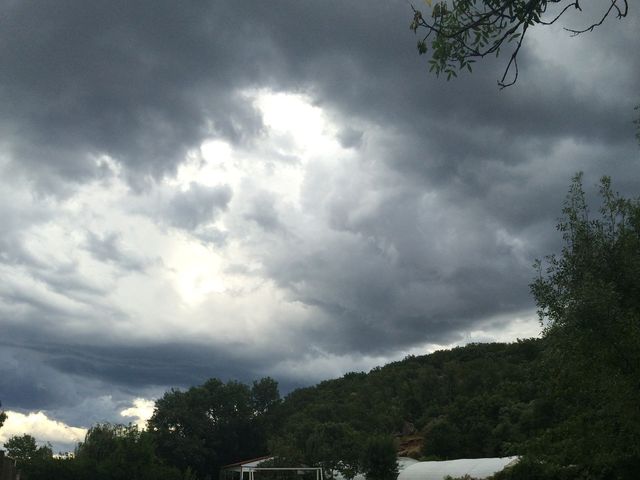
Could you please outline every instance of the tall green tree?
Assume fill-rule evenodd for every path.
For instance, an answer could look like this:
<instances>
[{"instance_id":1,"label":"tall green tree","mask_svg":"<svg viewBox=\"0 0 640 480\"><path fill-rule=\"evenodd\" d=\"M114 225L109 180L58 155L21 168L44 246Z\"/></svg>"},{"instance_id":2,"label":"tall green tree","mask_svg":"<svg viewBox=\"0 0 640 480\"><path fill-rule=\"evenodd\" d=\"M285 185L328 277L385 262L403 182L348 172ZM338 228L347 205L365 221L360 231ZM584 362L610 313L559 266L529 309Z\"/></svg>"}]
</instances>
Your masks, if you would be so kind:
<instances>
[{"instance_id":1,"label":"tall green tree","mask_svg":"<svg viewBox=\"0 0 640 480\"><path fill-rule=\"evenodd\" d=\"M430 54L430 69L437 74L443 73L449 78L456 76L458 71L465 69L471 71L473 63L478 59L492 55L498 55L502 48L511 46L509 59L502 76L498 81L499 87L506 87L516 82L518 75L517 57L528 30L533 27L552 25L569 12L577 14L582 12L579 0L425 0L427 10L414 8L414 17L410 27L413 31L422 35L418 42L418 50L420 54ZM578 29L567 29L570 34L577 35L591 31L600 25L609 17L614 16L620 18L626 17L628 12L628 0L606 0L602 2L601 12L597 17L587 19L583 27Z\"/></svg>"},{"instance_id":2,"label":"tall green tree","mask_svg":"<svg viewBox=\"0 0 640 480\"><path fill-rule=\"evenodd\" d=\"M240 460L264 455L267 450L264 418L279 400L277 385L272 379L263 379L254 383L252 388L244 384L232 381L224 383L217 379L210 379L201 386L193 387L186 391L171 390L156 402L154 413L148 423L149 431L156 443L159 455L168 462L184 471L189 467L201 478L217 478L220 466Z\"/></svg>"},{"instance_id":3,"label":"tall green tree","mask_svg":"<svg viewBox=\"0 0 640 480\"><path fill-rule=\"evenodd\" d=\"M26 434L19 436L14 436L5 442L4 445L8 455L22 465L26 463L30 460L35 457L38 450L36 439L33 436Z\"/></svg>"},{"instance_id":4,"label":"tall green tree","mask_svg":"<svg viewBox=\"0 0 640 480\"><path fill-rule=\"evenodd\" d=\"M184 478L179 470L165 465L157 455L151 435L145 431L141 431L134 425L105 424L96 425L89 429L84 440L76 449L75 456L71 461L75 475L80 479L105 480L153 480L157 479L178 480Z\"/></svg>"},{"instance_id":5,"label":"tall green tree","mask_svg":"<svg viewBox=\"0 0 640 480\"><path fill-rule=\"evenodd\" d=\"M326 422L316 424L305 442L304 459L308 464L322 467L328 477L333 477L336 472L341 473L347 479L353 478L359 471L360 450L361 438L355 430L346 423Z\"/></svg>"},{"instance_id":6,"label":"tall green tree","mask_svg":"<svg viewBox=\"0 0 640 480\"><path fill-rule=\"evenodd\" d=\"M546 365L552 388L550 394L555 397L556 420L555 427L548 430L538 443L539 453L548 459L567 465L586 465L593 471L610 471L613 479L640 467L640 409L637 402L640 397L640 200L623 198L612 189L610 178L602 177L600 187L601 207L597 215L589 210L580 173L573 180L563 211L564 216L558 226L565 240L561 255L548 257L545 265L538 263L539 275L532 287L548 344Z\"/></svg>"},{"instance_id":7,"label":"tall green tree","mask_svg":"<svg viewBox=\"0 0 640 480\"><path fill-rule=\"evenodd\" d=\"M41 478L50 478L50 467L53 460L53 453L50 444L38 446L35 438L28 434L22 434L24 435L11 437L4 445L7 451L8 456L14 459L22 478L29 480L38 480ZM53 477L58 479L64 480L64 477ZM47 472L46 476L41 475L42 472Z\"/></svg>"},{"instance_id":8,"label":"tall green tree","mask_svg":"<svg viewBox=\"0 0 640 480\"><path fill-rule=\"evenodd\" d=\"M361 464L361 468L367 480L395 480L398 475L398 471L396 447L391 437L387 436L375 436L370 438L365 442L362 454Z\"/></svg>"},{"instance_id":9,"label":"tall green tree","mask_svg":"<svg viewBox=\"0 0 640 480\"><path fill-rule=\"evenodd\" d=\"M251 400L255 415L262 415L266 414L276 406L280 401L280 395L278 389L278 384L272 377L265 377L257 381L253 381L251 389Z\"/></svg>"}]
</instances>

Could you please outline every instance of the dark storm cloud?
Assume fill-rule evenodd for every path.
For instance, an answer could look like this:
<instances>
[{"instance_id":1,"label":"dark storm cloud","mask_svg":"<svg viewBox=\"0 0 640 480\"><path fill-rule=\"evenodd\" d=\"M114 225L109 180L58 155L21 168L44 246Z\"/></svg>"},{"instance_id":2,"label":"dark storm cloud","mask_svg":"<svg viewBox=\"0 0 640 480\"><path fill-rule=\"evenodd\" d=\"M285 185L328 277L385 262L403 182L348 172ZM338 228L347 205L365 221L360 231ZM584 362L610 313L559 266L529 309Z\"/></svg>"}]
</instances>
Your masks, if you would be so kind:
<instances>
[{"instance_id":1,"label":"dark storm cloud","mask_svg":"<svg viewBox=\"0 0 640 480\"><path fill-rule=\"evenodd\" d=\"M37 345L37 352L46 353L49 365L56 370L87 378L93 378L125 388L135 389L157 385L168 385L183 387L200 383L212 376L219 376L229 378L246 378L247 366L237 361L234 366L226 363L231 353L223 348L213 349L202 345L182 343L156 343L144 346L106 345L75 345L50 343Z\"/></svg>"},{"instance_id":2,"label":"dark storm cloud","mask_svg":"<svg viewBox=\"0 0 640 480\"><path fill-rule=\"evenodd\" d=\"M532 275L529 259L535 258L527 244L521 250L508 242L506 231L501 238L499 222L488 220L471 201L458 210L438 200L425 205L421 192L406 190L384 199L366 215L356 220L345 218L356 207L343 198L329 201L329 210L335 213L333 224L335 235L317 240L306 235L303 246L296 240L272 251L265 259L271 278L277 279L297 300L322 309L334 320L330 328L322 327L309 334L333 353L343 354L351 351L384 353L400 346L412 345L427 341L444 344L453 342L467 329L488 316L530 308L531 302L527 285ZM355 190L354 199L367 193Z\"/></svg>"},{"instance_id":3,"label":"dark storm cloud","mask_svg":"<svg viewBox=\"0 0 640 480\"><path fill-rule=\"evenodd\" d=\"M108 294L108 289L93 282L79 272L76 263L68 263L66 264L52 266L32 273L34 279L45 284L53 291L72 299L80 299L93 296L94 297ZM126 258L120 258L123 268L138 270L143 266L134 259Z\"/></svg>"},{"instance_id":4,"label":"dark storm cloud","mask_svg":"<svg viewBox=\"0 0 640 480\"><path fill-rule=\"evenodd\" d=\"M363 141L364 132L350 127L346 127L338 136L339 141L344 148L357 148L361 146Z\"/></svg>"},{"instance_id":5,"label":"dark storm cloud","mask_svg":"<svg viewBox=\"0 0 640 480\"><path fill-rule=\"evenodd\" d=\"M115 381L104 381L97 375L89 376L73 372L59 370L50 360L56 361L62 353L56 351L49 346L33 344L27 346L0 344L0 387L4 409L25 413L32 411L46 411L48 417L72 426L87 428L99 422L111 422L116 423L125 421L119 413L124 409L130 407L132 398L144 394L152 398L159 396L164 389L137 385L134 389ZM61 451L72 451L75 445L53 442ZM87 356L91 359L91 354L87 351Z\"/></svg>"},{"instance_id":6,"label":"dark storm cloud","mask_svg":"<svg viewBox=\"0 0 640 480\"><path fill-rule=\"evenodd\" d=\"M157 176L173 171L184 153L206 135L219 135L239 143L260 129L262 124L251 106L237 98L237 89L251 83L252 58L262 50L240 42L244 33L242 15L215 11L213 4L199 2L187 8L171 2L132 3L128 2L102 2L94 3L63 1L58 3L43 5L36 2L4 2L0 47L3 117L0 125L16 163L36 170L40 177L80 180L98 175L97 163L92 158L107 154L130 169L131 181L140 185L147 176ZM246 77L238 76L242 64Z\"/></svg>"},{"instance_id":7,"label":"dark storm cloud","mask_svg":"<svg viewBox=\"0 0 640 480\"><path fill-rule=\"evenodd\" d=\"M0 268L3 272L3 280L0 284L0 319L3 325L3 340L7 342L18 341L26 343L58 338L79 338L93 335L90 328L104 329L109 322L126 319L128 315L117 306L109 303L106 298L109 293L108 287L99 280L79 270L78 262L74 260L43 261L26 248L17 262L14 256L9 262L0 262Z\"/></svg>"},{"instance_id":8,"label":"dark storm cloud","mask_svg":"<svg viewBox=\"0 0 640 480\"><path fill-rule=\"evenodd\" d=\"M2 64L3 128L17 162L36 166L42 177L81 178L97 175L97 163L86 156L107 154L128 167L132 183L173 171L184 153L207 135L219 135L237 142L247 141L261 129L260 118L240 92L242 88L270 86L279 89L295 88L311 92L316 102L351 116L359 116L410 134L443 168L429 171L432 176L450 180L463 156L450 149L459 144L464 132L481 126L497 140L510 139L507 143L470 139L468 146L481 158L506 158L509 163L521 161L518 155L511 155L508 143L519 143L534 136L545 137L545 143L566 135L593 138L610 143L628 140L623 109L631 106L633 100L610 102L574 87L562 68L543 65L525 49L522 54L521 83L502 93L495 88L495 79L504 63L501 58L478 67L477 72L450 83L427 76L425 59L416 55L413 36L408 30L409 8L404 2L374 2L346 4L334 2L252 2L238 8L233 2L197 3L186 7L170 2L105 2L93 3L64 1L49 5L15 1L5 7L0 56ZM625 54L632 45L612 45L613 63L626 64L631 72L639 73L640 61ZM623 31L620 42L633 43L634 18L603 27ZM423 167L424 157L414 161Z\"/></svg>"},{"instance_id":9,"label":"dark storm cloud","mask_svg":"<svg viewBox=\"0 0 640 480\"><path fill-rule=\"evenodd\" d=\"M264 191L262 192L257 192L251 202L250 210L245 214L245 218L254 222L267 232L283 231L284 227L280 221L278 212L276 208L274 195Z\"/></svg>"},{"instance_id":10,"label":"dark storm cloud","mask_svg":"<svg viewBox=\"0 0 640 480\"><path fill-rule=\"evenodd\" d=\"M70 424L88 426L96 422L120 422L119 411L130 406L131 398L145 392L160 396L168 387L185 388L200 384L212 377L249 383L262 375L255 367L255 361L239 358L233 354L234 345L219 345L214 349L201 344L164 342L141 346L129 346L103 343L98 345L76 344L62 338L38 339L23 332L13 332L15 337L28 337L30 341L9 343L0 339L0 389L4 408L22 411L43 410L54 412L57 418ZM286 381L280 384L283 391L291 389L293 384ZM100 399L109 395L109 400Z\"/></svg>"},{"instance_id":11,"label":"dark storm cloud","mask_svg":"<svg viewBox=\"0 0 640 480\"><path fill-rule=\"evenodd\" d=\"M95 258L103 262L116 264L121 268L127 271L143 271L146 267L151 265L153 262L147 259L141 258L136 254L132 252L128 252L121 246L121 234L114 231L101 236L89 231L87 235L85 247Z\"/></svg>"},{"instance_id":12,"label":"dark storm cloud","mask_svg":"<svg viewBox=\"0 0 640 480\"><path fill-rule=\"evenodd\" d=\"M208 187L192 182L186 191L179 191L173 194L167 201L165 217L171 224L179 228L189 230L193 230L202 224L212 222L220 212L226 210L232 197L232 189L227 185L212 187Z\"/></svg>"},{"instance_id":13,"label":"dark storm cloud","mask_svg":"<svg viewBox=\"0 0 640 480\"><path fill-rule=\"evenodd\" d=\"M249 20L260 26L269 25L271 38L295 78L304 79L303 85L308 85L318 103L336 107L352 116L359 115L394 129L413 132L417 137L427 136L435 124L456 122L455 127L446 129L453 134L481 126L503 131L515 141L534 135L554 137L569 135L627 140L623 126L625 115L620 109L632 104L631 98L625 105L617 101L609 103L587 91L577 90L566 73L575 60L568 61L569 68L546 65L525 49L522 54L520 84L510 90L500 91L496 88L496 79L504 65L504 59L489 59L472 75L463 74L456 82L445 82L427 75L426 57L416 56L412 34L406 30L407 11L400 2L369 3L344 5L308 3L288 4L288 15L283 15L270 4L255 5ZM632 72L638 72L640 61L625 54L630 45L637 41L634 35L637 19L632 18L603 28L622 31L612 62L627 65ZM587 62L594 49L592 44L586 43L583 60ZM309 30L307 22L313 22L314 28Z\"/></svg>"},{"instance_id":14,"label":"dark storm cloud","mask_svg":"<svg viewBox=\"0 0 640 480\"><path fill-rule=\"evenodd\" d=\"M505 59L491 59L451 83L428 75L426 59L415 54L415 37L407 28L412 14L407 2L212 2L112 1L3 2L0 33L0 120L5 178L21 177L39 199L92 180L114 176L120 166L130 184L140 190L176 170L185 155L208 137L219 137L248 150L265 133L261 118L244 91L259 88L305 93L338 124L337 140L359 159L352 165L340 161L330 172L313 165L305 178L302 207L311 211L309 225L299 224L272 195L256 190L241 207L243 219L259 228L224 232L209 225L228 213L237 198L229 186L208 187L194 182L184 191L165 190L130 208L221 248L234 236L253 244L263 241L254 229L269 237L256 255L269 279L285 290L290 299L316 308L324 317L295 331L310 352L392 354L417 344L454 342L489 318L533 308L527 285L533 273L529 263L559 247L554 225L571 175L583 169L589 189L601 174L612 174L617 190L635 195L640 177L631 121L640 75L640 48L637 13L620 22L609 22L592 34L571 40L585 45L582 55L550 62L528 44L521 53L519 83L501 92L495 86ZM210 376L250 380L285 359L284 353L239 357L233 345L148 342L127 346L107 337L99 346L91 337L107 328L109 321L127 320L128 314L102 300L108 289L80 272L76 262L45 263L23 245L29 228L55 220L55 206L42 199L43 211L25 208L9 194L0 193L0 267L28 269L28 274L0 282L3 336L0 354L0 390L4 406L56 411L61 419L78 424L99 420L125 400L155 387L195 385ZM88 232L83 246L97 261L116 265L123 271L144 271L149 260L130 251L115 232ZM105 404L94 417L84 417L93 405L82 400L114 394L114 403ZM574 73L593 70L599 81L579 83ZM96 329L86 334L64 326L67 320ZM51 297L44 287L72 301L72 305ZM252 275L247 264L227 268Z\"/></svg>"},{"instance_id":15,"label":"dark storm cloud","mask_svg":"<svg viewBox=\"0 0 640 480\"><path fill-rule=\"evenodd\" d=\"M59 382L65 376L40 363L36 362L22 351L11 347L3 343L0 353L0 389L3 395L2 401L5 407L16 406L26 409L39 409L66 402L64 392L68 390L69 379ZM51 387L55 386L55 392Z\"/></svg>"}]
</instances>

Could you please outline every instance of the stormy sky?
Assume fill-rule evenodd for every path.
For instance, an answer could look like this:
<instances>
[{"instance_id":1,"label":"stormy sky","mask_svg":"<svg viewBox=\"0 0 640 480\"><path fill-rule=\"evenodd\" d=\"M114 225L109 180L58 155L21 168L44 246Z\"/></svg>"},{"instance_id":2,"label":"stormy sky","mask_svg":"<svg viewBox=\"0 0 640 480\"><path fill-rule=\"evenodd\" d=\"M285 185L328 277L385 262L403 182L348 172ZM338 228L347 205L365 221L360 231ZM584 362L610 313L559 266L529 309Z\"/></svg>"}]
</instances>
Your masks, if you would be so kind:
<instances>
[{"instance_id":1,"label":"stormy sky","mask_svg":"<svg viewBox=\"0 0 640 480\"><path fill-rule=\"evenodd\" d=\"M270 374L285 390L436 349L476 341L508 341L537 335L540 329L528 285L534 276L532 261L558 250L561 244L555 227L571 177L580 170L591 194L601 175L612 175L615 190L635 197L640 183L640 156L632 122L640 96L640 17L634 4L626 20L610 20L588 35L572 38L561 28L586 26L596 13L588 8L568 15L562 25L532 29L520 55L518 84L501 91L497 86L507 55L476 64L474 72L449 82L428 73L427 57L417 56L410 4L403 0L333 1L22 1L0 2L0 400L10 419L0 431L0 442L14 434L30 433L62 450L71 447L92 423L143 421L156 398L170 387L188 387L211 377L249 381Z\"/></svg>"}]
</instances>

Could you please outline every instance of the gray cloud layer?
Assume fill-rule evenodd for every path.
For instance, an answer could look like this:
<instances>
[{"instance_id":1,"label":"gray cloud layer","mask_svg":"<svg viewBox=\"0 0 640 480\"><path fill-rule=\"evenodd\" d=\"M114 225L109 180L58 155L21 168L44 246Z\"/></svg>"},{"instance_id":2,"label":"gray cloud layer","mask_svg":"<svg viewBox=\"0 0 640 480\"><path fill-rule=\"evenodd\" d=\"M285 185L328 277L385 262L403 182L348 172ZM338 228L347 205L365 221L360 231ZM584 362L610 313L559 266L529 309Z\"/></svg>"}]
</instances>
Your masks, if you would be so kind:
<instances>
[{"instance_id":1,"label":"gray cloud layer","mask_svg":"<svg viewBox=\"0 0 640 480\"><path fill-rule=\"evenodd\" d=\"M611 174L619 191L636 195L640 174L631 118L639 98L640 58L629 53L640 50L637 12L622 22L610 22L588 36L575 39L555 56L547 47L562 34L541 32L523 49L519 84L499 92L495 80L505 59L490 60L452 83L428 76L425 60L414 53L415 38L408 28L411 13L405 2L244 2L241 8L236 2L70 2L3 1L0 34L0 121L3 193L0 208L0 265L6 275L0 286L0 401L14 409L48 409L64 420L84 424L101 418L72 415L70 408L109 393L116 399L100 416L132 396L171 385L187 386L214 375L248 380L313 351L320 355L398 355L418 345L454 343L489 321L534 308L528 290L532 260L558 248L554 226L571 174L584 169L589 188L601 174ZM307 323L289 329L298 346L258 349L254 355L237 356L238 348L221 340L207 347L198 338L124 343L116 334L90 343L91 334L76 325L105 326L128 322L134 315L105 300L115 281L104 271L91 278L81 273L79 258L44 260L28 246L37 231L58 222L60 205L83 188L112 181L120 174L140 200L127 208L168 228L176 228L218 251L237 244L250 248L259 266L233 265L228 269L251 278L255 270L286 293L286 299L314 310ZM304 93L338 125L337 141L356 158L326 166L312 164L305 174L301 214L259 185L269 178L256 176L244 196L221 180L215 187L193 182L185 190L167 191L157 186L162 178L173 178L187 155L208 138L221 139L249 152L267 135L264 121L246 91L260 89ZM78 244L94 261L123 277L134 275L150 279L164 263L145 252L144 244L127 244L118 229L92 230L90 211L77 225ZM223 230L215 224L234 208L241 212ZM289 388L298 381L293 374L279 378Z\"/></svg>"}]
</instances>

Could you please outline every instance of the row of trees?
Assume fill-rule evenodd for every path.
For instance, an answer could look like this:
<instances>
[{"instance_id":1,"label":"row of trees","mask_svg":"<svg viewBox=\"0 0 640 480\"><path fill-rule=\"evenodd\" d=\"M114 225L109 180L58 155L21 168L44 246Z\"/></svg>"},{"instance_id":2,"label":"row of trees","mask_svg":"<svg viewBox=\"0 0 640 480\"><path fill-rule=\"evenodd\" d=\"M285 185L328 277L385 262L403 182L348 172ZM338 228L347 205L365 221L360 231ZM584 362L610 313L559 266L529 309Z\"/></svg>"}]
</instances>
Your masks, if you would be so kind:
<instances>
[{"instance_id":1,"label":"row of trees","mask_svg":"<svg viewBox=\"0 0 640 480\"><path fill-rule=\"evenodd\" d=\"M267 435L274 429L273 422L282 415L275 411L281 404L276 381L270 378L264 378L250 386L235 382L222 382L214 378L199 386L185 391L171 390L157 401L155 411L146 430L141 431L135 426L100 424L89 429L84 442L78 445L74 456L66 458L54 458L50 446L38 446L34 437L27 435L13 437L4 445L9 455L16 460L24 477L31 480L54 478L62 480L91 478L99 480L150 479L216 479L221 466L241 459L262 456L267 453ZM356 433L351 429L347 435L343 426L328 423L316 430L306 443L303 457L293 456L281 456L273 464L309 464L323 467L330 478L337 471L345 472L349 479L360 471L365 472L370 480L393 480L396 476L396 449L390 436L376 436L361 442L356 440ZM282 451L293 451L291 444ZM364 440L361 433L357 439Z\"/></svg>"},{"instance_id":2,"label":"row of trees","mask_svg":"<svg viewBox=\"0 0 640 480\"><path fill-rule=\"evenodd\" d=\"M148 423L148 431L156 446L157 453L166 463L183 471L191 471L199 478L216 478L221 467L239 460L263 456L270 452L276 455L273 465L309 465L322 466L329 477L338 470L350 478L360 471L365 472L371 480L392 480L396 477L395 448L390 436L376 436L364 440L362 434L344 424L325 423L317 426L300 444L275 437L287 415L287 411L279 395L277 383L268 377L252 383L251 387L237 382L224 383L214 378L199 386L186 391L172 390L157 401L154 413Z\"/></svg>"},{"instance_id":3,"label":"row of trees","mask_svg":"<svg viewBox=\"0 0 640 480\"><path fill-rule=\"evenodd\" d=\"M12 437L4 445L9 456L16 460L22 478L29 480L47 479L66 480L128 480L132 479L147 480L187 480L196 478L191 471L182 471L165 463L157 454L152 437L148 432L139 430L136 426L99 424L89 429L84 441L77 446L74 457L55 458L49 446L37 446L35 438L29 435Z\"/></svg>"},{"instance_id":4,"label":"row of trees","mask_svg":"<svg viewBox=\"0 0 640 480\"><path fill-rule=\"evenodd\" d=\"M155 411L144 432L132 426L98 425L92 428L72 459L54 459L46 447L37 448L34 438L26 436L10 440L6 446L12 456L18 459L26 477L35 480L48 477L53 471L59 479L182 478L216 478L220 466L245 458L253 458L270 452L279 458L274 465L314 465L323 467L329 478L340 472L347 479L362 471L371 480L394 480L397 474L395 461L398 445L391 436L410 421L424 439L423 450L414 453L419 457L450 458L498 455L517 452L517 447L543 424L544 406L539 396L541 378L535 372L544 344L538 339L509 344L477 344L420 357L412 357L374 370L368 374L356 373L292 392L284 401L280 400L276 382L268 377L249 385L212 379L200 386L185 391L171 390L157 401Z\"/></svg>"}]
</instances>

